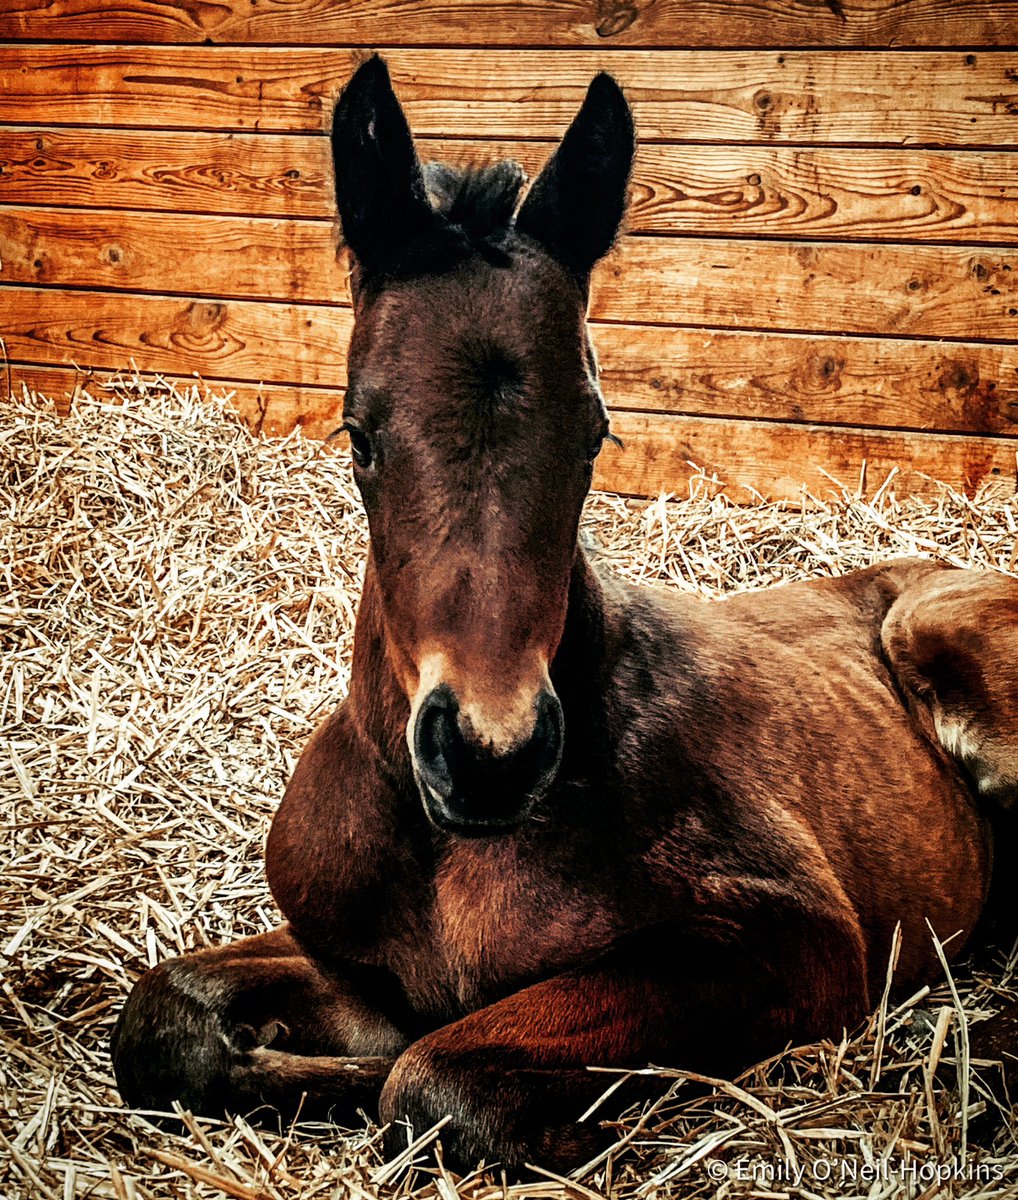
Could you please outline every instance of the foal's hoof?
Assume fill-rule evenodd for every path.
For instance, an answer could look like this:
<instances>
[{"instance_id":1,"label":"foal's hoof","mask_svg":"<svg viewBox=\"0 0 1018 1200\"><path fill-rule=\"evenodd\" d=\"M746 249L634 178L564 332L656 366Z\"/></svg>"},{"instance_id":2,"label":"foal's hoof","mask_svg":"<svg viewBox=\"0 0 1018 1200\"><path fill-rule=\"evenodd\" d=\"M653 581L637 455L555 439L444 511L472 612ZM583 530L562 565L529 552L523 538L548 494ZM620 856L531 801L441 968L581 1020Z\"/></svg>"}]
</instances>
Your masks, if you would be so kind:
<instances>
[{"instance_id":1,"label":"foal's hoof","mask_svg":"<svg viewBox=\"0 0 1018 1200\"><path fill-rule=\"evenodd\" d=\"M594 1126L591 1130L575 1125L533 1130L532 1141L521 1139L518 1132L503 1140L498 1131L484 1127L470 1128L450 1122L441 1129L436 1140L441 1146L443 1166L463 1177L482 1164L512 1182L545 1178L534 1167L565 1173L591 1159L610 1144L615 1138ZM389 1124L383 1139L385 1161L390 1161L406 1150L411 1139L427 1131L428 1126L408 1128L404 1119ZM429 1146L422 1150L422 1156L431 1153Z\"/></svg>"},{"instance_id":2,"label":"foal's hoof","mask_svg":"<svg viewBox=\"0 0 1018 1200\"><path fill-rule=\"evenodd\" d=\"M588 1073L503 1069L494 1055L477 1054L475 1062L431 1054L412 1045L397 1062L383 1090L379 1106L381 1121L388 1124L383 1143L387 1161L406 1151L408 1144L448 1116L438 1135L444 1164L459 1174L466 1174L482 1163L514 1179L534 1177L529 1165L565 1173L586 1161L615 1140L612 1132L603 1130L596 1117L582 1124L567 1118L586 1109L590 1096L583 1102L570 1094L569 1075L579 1075L589 1085Z\"/></svg>"},{"instance_id":3,"label":"foal's hoof","mask_svg":"<svg viewBox=\"0 0 1018 1200\"><path fill-rule=\"evenodd\" d=\"M163 1112L171 1111L174 1101L193 1112L204 1115L222 1115L228 1103L227 1082L234 1050L223 1035L218 1017L196 989L192 995L173 974L180 969L176 959L149 970L133 988L116 1023L111 1040L111 1054L118 1088L127 1106Z\"/></svg>"}]
</instances>

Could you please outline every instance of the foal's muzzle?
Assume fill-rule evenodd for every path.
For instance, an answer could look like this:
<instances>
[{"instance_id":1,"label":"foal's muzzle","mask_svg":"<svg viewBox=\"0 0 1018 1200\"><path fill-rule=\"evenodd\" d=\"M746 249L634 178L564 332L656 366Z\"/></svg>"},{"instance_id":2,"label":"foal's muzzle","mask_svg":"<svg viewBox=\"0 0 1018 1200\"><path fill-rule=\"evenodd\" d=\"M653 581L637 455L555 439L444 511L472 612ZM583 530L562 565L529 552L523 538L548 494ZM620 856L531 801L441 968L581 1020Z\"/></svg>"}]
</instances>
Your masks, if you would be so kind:
<instances>
[{"instance_id":1,"label":"foal's muzzle","mask_svg":"<svg viewBox=\"0 0 1018 1200\"><path fill-rule=\"evenodd\" d=\"M497 752L464 720L454 692L445 683L431 690L418 709L412 737L414 765L427 814L437 827L466 836L484 836L506 831L522 823L537 798L549 787L558 769L563 742L563 718L560 702L552 691L542 690L535 700L533 725L530 733L508 751Z\"/></svg>"}]
</instances>

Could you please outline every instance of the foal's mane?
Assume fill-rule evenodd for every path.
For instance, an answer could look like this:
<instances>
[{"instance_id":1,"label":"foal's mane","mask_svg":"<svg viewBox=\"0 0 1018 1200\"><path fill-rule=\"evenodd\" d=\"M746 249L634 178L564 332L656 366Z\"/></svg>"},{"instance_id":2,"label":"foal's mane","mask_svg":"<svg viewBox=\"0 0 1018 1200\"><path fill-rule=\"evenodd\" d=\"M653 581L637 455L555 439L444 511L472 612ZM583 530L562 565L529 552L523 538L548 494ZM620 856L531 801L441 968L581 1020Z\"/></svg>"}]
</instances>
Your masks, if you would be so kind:
<instances>
[{"instance_id":1,"label":"foal's mane","mask_svg":"<svg viewBox=\"0 0 1018 1200\"><path fill-rule=\"evenodd\" d=\"M505 160L492 165L481 166L452 167L436 162L428 163L424 169L428 197L434 209L452 226L461 232L469 242L475 246L494 240L509 229L525 178L522 168L513 160Z\"/></svg>"},{"instance_id":2,"label":"foal's mane","mask_svg":"<svg viewBox=\"0 0 1018 1200\"><path fill-rule=\"evenodd\" d=\"M515 212L526 177L522 168L511 159L490 165L454 167L438 162L427 163L423 168L425 187L431 212L431 222L421 224L412 238L395 242L369 272L362 274L360 282L374 290L392 281L445 273L454 269L476 252L495 267L507 267L511 261L506 244L513 227Z\"/></svg>"}]
</instances>

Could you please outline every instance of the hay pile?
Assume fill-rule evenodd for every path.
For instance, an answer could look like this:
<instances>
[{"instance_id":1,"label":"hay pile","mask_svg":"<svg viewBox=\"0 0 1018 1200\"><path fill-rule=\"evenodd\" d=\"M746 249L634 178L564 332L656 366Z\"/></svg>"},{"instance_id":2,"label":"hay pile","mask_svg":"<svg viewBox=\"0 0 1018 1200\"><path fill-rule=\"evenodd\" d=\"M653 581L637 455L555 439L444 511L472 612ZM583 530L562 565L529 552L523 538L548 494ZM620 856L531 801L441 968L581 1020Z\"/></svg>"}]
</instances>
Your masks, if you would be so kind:
<instances>
[{"instance_id":1,"label":"hay pile","mask_svg":"<svg viewBox=\"0 0 1018 1200\"><path fill-rule=\"evenodd\" d=\"M244 1200L385 1195L408 1187L381 1169L376 1131L304 1126L277 1132L188 1118L184 1135L163 1132L118 1105L106 1049L114 1015L137 973L165 956L268 929L278 922L262 876L261 843L281 790L311 729L345 689L365 533L345 457L299 437L258 443L214 397L136 379L81 392L69 420L58 419L48 401L28 395L0 405L0 769L4 799L0 817L0 1195L7 1200L228 1196ZM1018 1195L1018 1152L1008 1128L969 1146L950 1067L959 1026L948 981L932 993L883 1009L854 1040L795 1052L696 1098L686 1077L661 1071L661 1100L621 1124L622 1149L565 1181L507 1189L510 1195L638 1196L930 1194L947 1191L965 1197ZM735 509L704 479L684 503L634 503L603 494L591 497L585 526L620 575L719 595L794 577L836 573L894 555L922 553L1014 571L1018 552L1018 497L986 496L974 503L944 490L936 504L896 501L888 489L875 506L851 498L794 512L777 504ZM1010 985L1014 962L959 973L957 984L970 1019L988 1011ZM413 1182L431 1196L504 1196L498 1179L453 1180L424 1152ZM989 1101L983 1079L971 1068L962 1071L973 1129ZM929 1164L963 1161L967 1182L931 1183Z\"/></svg>"}]
</instances>

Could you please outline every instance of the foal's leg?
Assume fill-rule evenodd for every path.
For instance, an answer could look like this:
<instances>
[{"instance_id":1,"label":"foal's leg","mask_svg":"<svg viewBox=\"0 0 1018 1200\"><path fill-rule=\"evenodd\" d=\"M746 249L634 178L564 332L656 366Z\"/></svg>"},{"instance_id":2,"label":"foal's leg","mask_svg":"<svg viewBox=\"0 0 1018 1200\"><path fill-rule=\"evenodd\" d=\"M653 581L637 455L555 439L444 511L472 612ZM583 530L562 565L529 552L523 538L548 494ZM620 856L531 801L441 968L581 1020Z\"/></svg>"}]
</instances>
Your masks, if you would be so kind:
<instances>
[{"instance_id":1,"label":"foal's leg","mask_svg":"<svg viewBox=\"0 0 1018 1200\"><path fill-rule=\"evenodd\" d=\"M118 1085L125 1101L132 1106L167 1111L175 1100L192 1111L209 1115L247 1111L267 1103L287 1115L350 1117L364 1104L373 1107L394 1058L408 1042L395 1026L363 997L369 981L336 976L307 955L285 926L276 931L164 962L144 975L131 992L115 1028L111 1047Z\"/></svg>"},{"instance_id":2,"label":"foal's leg","mask_svg":"<svg viewBox=\"0 0 1018 1200\"><path fill-rule=\"evenodd\" d=\"M907 694L921 724L970 775L980 795L1007 808L1018 800L1018 580L990 571L944 571L931 574L905 589L888 612L881 633L885 653Z\"/></svg>"},{"instance_id":3,"label":"foal's leg","mask_svg":"<svg viewBox=\"0 0 1018 1200\"><path fill-rule=\"evenodd\" d=\"M440 1133L446 1163L464 1171L483 1159L515 1171L528 1164L567 1170L612 1141L598 1123L620 1111L620 1096L582 1125L577 1118L618 1079L588 1066L641 1067L651 1062L713 1073L734 1072L794 1041L837 1034L866 1011L865 966L859 930L850 917L816 918L785 909L776 899L774 923L757 921L750 935L736 946L691 939L671 927L648 930L593 964L536 984L423 1037L401 1054L385 1086L380 1103L381 1120L390 1123L385 1150L391 1155L407 1146L406 1120L417 1136L448 1114L453 1118Z\"/></svg>"}]
</instances>

